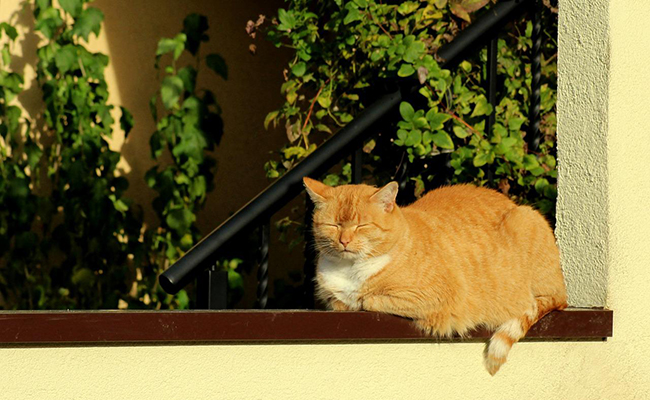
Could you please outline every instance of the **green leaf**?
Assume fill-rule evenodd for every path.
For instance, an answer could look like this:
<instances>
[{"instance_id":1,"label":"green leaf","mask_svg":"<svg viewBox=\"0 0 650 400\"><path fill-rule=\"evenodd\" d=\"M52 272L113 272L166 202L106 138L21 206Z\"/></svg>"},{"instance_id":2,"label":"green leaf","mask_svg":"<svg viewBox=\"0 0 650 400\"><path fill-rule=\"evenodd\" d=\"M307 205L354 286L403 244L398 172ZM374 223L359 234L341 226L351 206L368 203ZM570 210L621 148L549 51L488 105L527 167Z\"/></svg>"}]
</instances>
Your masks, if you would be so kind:
<instances>
[{"instance_id":1,"label":"green leaf","mask_svg":"<svg viewBox=\"0 0 650 400\"><path fill-rule=\"evenodd\" d=\"M228 284L229 288L234 290L241 289L243 290L244 286L244 282L243 278L240 273L232 269L228 269Z\"/></svg>"},{"instance_id":2,"label":"green leaf","mask_svg":"<svg viewBox=\"0 0 650 400\"><path fill-rule=\"evenodd\" d=\"M519 131L521 127L521 125L525 122L525 118L510 118L508 122L508 126L511 131Z\"/></svg>"},{"instance_id":3,"label":"green leaf","mask_svg":"<svg viewBox=\"0 0 650 400\"><path fill-rule=\"evenodd\" d=\"M409 63L412 63L419 59L425 52L425 44L422 42L417 40L410 44L405 53L403 57L403 60Z\"/></svg>"},{"instance_id":4,"label":"green leaf","mask_svg":"<svg viewBox=\"0 0 650 400\"><path fill-rule=\"evenodd\" d=\"M182 79L177 76L169 76L164 79L162 83L160 92L162 101L166 109L170 109L176 106L182 94L184 89L184 85Z\"/></svg>"},{"instance_id":5,"label":"green leaf","mask_svg":"<svg viewBox=\"0 0 650 400\"><path fill-rule=\"evenodd\" d=\"M58 0L59 3L63 10L69 14L75 19L79 16L82 11L83 7L83 0Z\"/></svg>"},{"instance_id":6,"label":"green leaf","mask_svg":"<svg viewBox=\"0 0 650 400\"><path fill-rule=\"evenodd\" d=\"M524 156L523 161L524 168L529 171L531 171L536 168L540 167L539 163L535 155L528 154Z\"/></svg>"},{"instance_id":7,"label":"green leaf","mask_svg":"<svg viewBox=\"0 0 650 400\"><path fill-rule=\"evenodd\" d=\"M494 126L493 130L495 134L499 135L501 137L505 137L508 135L508 131L507 130L502 124L496 123Z\"/></svg>"},{"instance_id":8,"label":"green leaf","mask_svg":"<svg viewBox=\"0 0 650 400\"><path fill-rule=\"evenodd\" d=\"M76 47L73 45L66 45L57 51L55 55L55 62L57 67L62 74L65 74L69 71L78 69L78 59Z\"/></svg>"},{"instance_id":9,"label":"green leaf","mask_svg":"<svg viewBox=\"0 0 650 400\"><path fill-rule=\"evenodd\" d=\"M536 191L541 194L543 194L546 187L550 185L549 184L548 180L544 178L541 178L536 181L534 186Z\"/></svg>"},{"instance_id":10,"label":"green leaf","mask_svg":"<svg viewBox=\"0 0 650 400\"><path fill-rule=\"evenodd\" d=\"M183 85L186 92L190 93L194 93L196 85L197 72L192 66L188 66L179 70L177 76L183 81Z\"/></svg>"},{"instance_id":11,"label":"green leaf","mask_svg":"<svg viewBox=\"0 0 650 400\"><path fill-rule=\"evenodd\" d=\"M473 165L476 167L480 167L484 165L488 162L490 157L487 153L478 153L473 159Z\"/></svg>"},{"instance_id":12,"label":"green leaf","mask_svg":"<svg viewBox=\"0 0 650 400\"><path fill-rule=\"evenodd\" d=\"M350 7L348 7L348 12L345 17L343 22L346 26L347 25L353 22L358 21L362 19L362 15L360 11L356 8ZM353 3L348 3L351 4Z\"/></svg>"},{"instance_id":13,"label":"green leaf","mask_svg":"<svg viewBox=\"0 0 650 400\"><path fill-rule=\"evenodd\" d=\"M196 218L194 214L190 210L186 209L176 209L171 211L170 211L165 220L169 227L177 232L177 234L182 235L186 233L194 222Z\"/></svg>"},{"instance_id":14,"label":"green leaf","mask_svg":"<svg viewBox=\"0 0 650 400\"><path fill-rule=\"evenodd\" d=\"M185 48L185 45L187 38L185 34L182 33L177 35L173 38L164 38L159 41L156 53L157 58L163 55L168 53L173 52L173 57L176 61L180 56Z\"/></svg>"},{"instance_id":15,"label":"green leaf","mask_svg":"<svg viewBox=\"0 0 650 400\"><path fill-rule=\"evenodd\" d=\"M40 31L48 39L52 39L55 33L63 23L63 20L61 19L59 10L56 8L48 8L39 14L36 20L35 30Z\"/></svg>"},{"instance_id":16,"label":"green leaf","mask_svg":"<svg viewBox=\"0 0 650 400\"><path fill-rule=\"evenodd\" d=\"M422 139L422 132L419 130L411 130L413 131L409 131L408 135L405 141L405 145L408 146L415 146L421 143Z\"/></svg>"},{"instance_id":17,"label":"green leaf","mask_svg":"<svg viewBox=\"0 0 650 400\"><path fill-rule=\"evenodd\" d=\"M517 143L517 139L512 137L506 137L501 141L501 145L506 148L509 148L513 146Z\"/></svg>"},{"instance_id":18,"label":"green leaf","mask_svg":"<svg viewBox=\"0 0 650 400\"><path fill-rule=\"evenodd\" d=\"M268 113L264 121L264 125L265 129L268 129L268 127L271 122L275 122L275 120L277 117L279 113L279 111L273 111L269 113Z\"/></svg>"},{"instance_id":19,"label":"green leaf","mask_svg":"<svg viewBox=\"0 0 650 400\"><path fill-rule=\"evenodd\" d=\"M411 64L409 64L403 63L397 73L399 77L407 77L415 73L415 70Z\"/></svg>"},{"instance_id":20,"label":"green leaf","mask_svg":"<svg viewBox=\"0 0 650 400\"><path fill-rule=\"evenodd\" d=\"M181 135L181 139L172 150L173 155L182 162L182 160L188 159L192 160L197 164L203 162L203 152L207 145L204 133L192 125L185 125Z\"/></svg>"},{"instance_id":21,"label":"green leaf","mask_svg":"<svg viewBox=\"0 0 650 400\"><path fill-rule=\"evenodd\" d=\"M110 196L109 194L109 198L113 203L114 207L118 212L125 213L129 208L127 204L121 199L117 199L115 195L111 194Z\"/></svg>"},{"instance_id":22,"label":"green leaf","mask_svg":"<svg viewBox=\"0 0 650 400\"><path fill-rule=\"evenodd\" d=\"M557 197L557 189L554 185L548 184L544 189L544 193L543 193L545 197L555 200Z\"/></svg>"},{"instance_id":23,"label":"green leaf","mask_svg":"<svg viewBox=\"0 0 650 400\"><path fill-rule=\"evenodd\" d=\"M457 125L453 127L453 131L455 135L459 138L465 138L471 134L471 133L467 127L463 126Z\"/></svg>"},{"instance_id":24,"label":"green leaf","mask_svg":"<svg viewBox=\"0 0 650 400\"><path fill-rule=\"evenodd\" d=\"M8 106L5 110L5 123L9 133L14 133L18 132L20 125L20 117L22 113L19 107L11 105L13 106Z\"/></svg>"},{"instance_id":25,"label":"green leaf","mask_svg":"<svg viewBox=\"0 0 650 400\"><path fill-rule=\"evenodd\" d=\"M406 15L414 12L418 7L418 3L414 1L404 1L406 2L401 2L401 3L397 9L398 13L402 15Z\"/></svg>"},{"instance_id":26,"label":"green leaf","mask_svg":"<svg viewBox=\"0 0 650 400\"><path fill-rule=\"evenodd\" d=\"M8 43L3 48L1 52L2 57L2 61L5 66L9 66L11 62L11 56ZM0 83L1 86L3 84L1 83Z\"/></svg>"},{"instance_id":27,"label":"green leaf","mask_svg":"<svg viewBox=\"0 0 650 400\"><path fill-rule=\"evenodd\" d=\"M399 108L401 116L402 116L405 121L410 121L413 119L415 112L413 107L410 103L406 102L401 102Z\"/></svg>"},{"instance_id":28,"label":"green leaf","mask_svg":"<svg viewBox=\"0 0 650 400\"><path fill-rule=\"evenodd\" d=\"M448 133L444 131L440 130L432 135L432 139L434 143L437 146L444 149L450 149L450 150L454 149L454 144L452 139Z\"/></svg>"},{"instance_id":29,"label":"green leaf","mask_svg":"<svg viewBox=\"0 0 650 400\"><path fill-rule=\"evenodd\" d=\"M34 171L34 170L40 161L41 157L43 153L42 149L34 142L30 139L25 145L25 149L24 151L27 156L27 160L31 170Z\"/></svg>"},{"instance_id":30,"label":"green leaf","mask_svg":"<svg viewBox=\"0 0 650 400\"><path fill-rule=\"evenodd\" d=\"M1 23L0 24L0 36L1 38L1 33L4 29L4 31L10 39L12 41L13 41L17 38L18 34L16 28L12 26L5 22Z\"/></svg>"},{"instance_id":31,"label":"green leaf","mask_svg":"<svg viewBox=\"0 0 650 400\"><path fill-rule=\"evenodd\" d=\"M479 95L476 100L475 107L470 117L475 117L484 115L488 115L492 113L492 106L488 102L484 95Z\"/></svg>"},{"instance_id":32,"label":"green leaf","mask_svg":"<svg viewBox=\"0 0 650 400\"><path fill-rule=\"evenodd\" d=\"M176 294L176 300L178 304L178 308L181 310L188 309L190 300L188 295L186 291L183 289Z\"/></svg>"},{"instance_id":33,"label":"green leaf","mask_svg":"<svg viewBox=\"0 0 650 400\"><path fill-rule=\"evenodd\" d=\"M278 11L278 18L279 24L277 28L282 31L291 31L295 27L296 21L293 12L284 10L281 7Z\"/></svg>"},{"instance_id":34,"label":"green leaf","mask_svg":"<svg viewBox=\"0 0 650 400\"><path fill-rule=\"evenodd\" d=\"M82 37L87 41L91 32L98 36L101 29L101 24L104 18L104 14L99 9L91 7L84 10L76 20L73 28L71 32L74 35Z\"/></svg>"},{"instance_id":35,"label":"green leaf","mask_svg":"<svg viewBox=\"0 0 650 400\"><path fill-rule=\"evenodd\" d=\"M191 183L189 189L189 193L193 199L204 199L207 192L207 184L205 176L197 176Z\"/></svg>"},{"instance_id":36,"label":"green leaf","mask_svg":"<svg viewBox=\"0 0 650 400\"><path fill-rule=\"evenodd\" d=\"M75 285L85 289L88 289L94 285L96 279L95 275L91 269L87 268L81 268L74 272L71 278L71 282Z\"/></svg>"},{"instance_id":37,"label":"green leaf","mask_svg":"<svg viewBox=\"0 0 650 400\"><path fill-rule=\"evenodd\" d=\"M394 141L395 144L399 146L403 146L405 141L408 136L409 131L401 129L400 128L397 132L397 135L398 139Z\"/></svg>"},{"instance_id":38,"label":"green leaf","mask_svg":"<svg viewBox=\"0 0 650 400\"><path fill-rule=\"evenodd\" d=\"M330 128L326 125L322 124L318 124L314 127L319 131L324 132L331 134L332 132Z\"/></svg>"},{"instance_id":39,"label":"green leaf","mask_svg":"<svg viewBox=\"0 0 650 400\"><path fill-rule=\"evenodd\" d=\"M305 62L298 62L291 68L292 72L295 76L299 77L303 76L306 71L307 67Z\"/></svg>"},{"instance_id":40,"label":"green leaf","mask_svg":"<svg viewBox=\"0 0 650 400\"><path fill-rule=\"evenodd\" d=\"M35 12L38 17L40 17L39 13L48 8L52 7L52 0L35 0L35 4L36 8Z\"/></svg>"},{"instance_id":41,"label":"green leaf","mask_svg":"<svg viewBox=\"0 0 650 400\"><path fill-rule=\"evenodd\" d=\"M185 251L189 250L192 246L194 242L191 234L187 232L180 240L180 247Z\"/></svg>"},{"instance_id":42,"label":"green leaf","mask_svg":"<svg viewBox=\"0 0 650 400\"><path fill-rule=\"evenodd\" d=\"M206 57L206 65L216 73L222 77L227 80L228 78L228 69L225 61L221 55L214 53L216 54L211 54Z\"/></svg>"},{"instance_id":43,"label":"green leaf","mask_svg":"<svg viewBox=\"0 0 650 400\"><path fill-rule=\"evenodd\" d=\"M121 106L120 107L121 111L120 126L123 131L124 131L125 135L125 139L127 138L134 124L134 119L131 113L125 108Z\"/></svg>"},{"instance_id":44,"label":"green leaf","mask_svg":"<svg viewBox=\"0 0 650 400\"><path fill-rule=\"evenodd\" d=\"M321 93L317 100L318 104L322 107L325 108L329 108L331 104L330 92L324 92L322 93Z\"/></svg>"},{"instance_id":45,"label":"green leaf","mask_svg":"<svg viewBox=\"0 0 650 400\"><path fill-rule=\"evenodd\" d=\"M445 122L452 118L450 115L445 113L438 113L436 109L431 109L426 113L426 118L429 122L431 130L438 130L443 128Z\"/></svg>"},{"instance_id":46,"label":"green leaf","mask_svg":"<svg viewBox=\"0 0 650 400\"><path fill-rule=\"evenodd\" d=\"M158 170L158 166L154 166L145 173L145 181L150 188L154 188L156 185L158 173L157 168Z\"/></svg>"},{"instance_id":47,"label":"green leaf","mask_svg":"<svg viewBox=\"0 0 650 400\"><path fill-rule=\"evenodd\" d=\"M413 120L414 127L419 129L420 128L428 127L428 121L426 118L422 117L415 116ZM416 114L421 114L421 111L420 111Z\"/></svg>"}]
</instances>

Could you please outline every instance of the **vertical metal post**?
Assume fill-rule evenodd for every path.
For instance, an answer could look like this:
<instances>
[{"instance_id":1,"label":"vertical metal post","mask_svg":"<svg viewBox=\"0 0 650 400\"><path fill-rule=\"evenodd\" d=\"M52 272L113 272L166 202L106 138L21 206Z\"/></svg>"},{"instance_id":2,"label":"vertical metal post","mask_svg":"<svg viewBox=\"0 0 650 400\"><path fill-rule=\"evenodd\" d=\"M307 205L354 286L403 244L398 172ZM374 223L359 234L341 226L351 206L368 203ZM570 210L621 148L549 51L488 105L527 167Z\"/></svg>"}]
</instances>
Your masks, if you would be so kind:
<instances>
[{"instance_id":1,"label":"vertical metal post","mask_svg":"<svg viewBox=\"0 0 650 400\"><path fill-rule=\"evenodd\" d=\"M489 104L494 108L488 119L486 133L491 134L495 121L495 113L497 90L497 70L498 48L498 38L494 37L490 42L488 46L487 59L487 96Z\"/></svg>"},{"instance_id":2,"label":"vertical metal post","mask_svg":"<svg viewBox=\"0 0 650 400\"><path fill-rule=\"evenodd\" d=\"M541 98L540 93L541 69L541 30L542 8L539 1L535 0L531 6L531 11L533 27L532 32L531 65L531 72L532 76L531 83L531 89L529 115L529 124L528 143L530 151L536 151L539 147L541 141L540 128L540 102Z\"/></svg>"},{"instance_id":3,"label":"vertical metal post","mask_svg":"<svg viewBox=\"0 0 650 400\"><path fill-rule=\"evenodd\" d=\"M363 148L358 148L360 149L356 149L352 156L352 184L360 184L362 181L363 154Z\"/></svg>"},{"instance_id":4,"label":"vertical metal post","mask_svg":"<svg viewBox=\"0 0 650 400\"><path fill-rule=\"evenodd\" d=\"M257 307L264 310L267 306L268 300L268 266L270 230L270 222L268 219L260 226L258 256L258 271L257 276L258 280L257 293Z\"/></svg>"},{"instance_id":5,"label":"vertical metal post","mask_svg":"<svg viewBox=\"0 0 650 400\"><path fill-rule=\"evenodd\" d=\"M226 271L218 270L216 265L213 265L200 275L197 280L197 309L227 309L227 304L228 276Z\"/></svg>"},{"instance_id":6,"label":"vertical metal post","mask_svg":"<svg viewBox=\"0 0 650 400\"><path fill-rule=\"evenodd\" d=\"M305 308L310 309L314 309L314 293L315 285L314 281L316 264L316 252L314 244L313 225L313 217L314 205L309 196L306 196L305 205L304 236L304 255L305 259L304 270L303 295L303 303Z\"/></svg>"}]
</instances>

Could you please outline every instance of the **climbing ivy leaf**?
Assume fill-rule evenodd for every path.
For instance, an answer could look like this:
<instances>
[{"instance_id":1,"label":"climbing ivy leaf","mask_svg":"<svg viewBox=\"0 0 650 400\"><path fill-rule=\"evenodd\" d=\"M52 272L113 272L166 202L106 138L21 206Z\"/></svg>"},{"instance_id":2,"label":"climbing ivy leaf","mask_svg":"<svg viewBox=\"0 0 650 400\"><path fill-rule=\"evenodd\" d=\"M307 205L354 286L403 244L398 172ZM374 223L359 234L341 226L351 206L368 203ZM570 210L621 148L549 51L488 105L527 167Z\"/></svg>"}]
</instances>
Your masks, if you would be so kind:
<instances>
[{"instance_id":1,"label":"climbing ivy leaf","mask_svg":"<svg viewBox=\"0 0 650 400\"><path fill-rule=\"evenodd\" d=\"M184 88L183 80L177 76L169 76L164 79L162 83L160 92L162 101L165 108L170 109L178 105L178 102L183 92Z\"/></svg>"},{"instance_id":2,"label":"climbing ivy leaf","mask_svg":"<svg viewBox=\"0 0 650 400\"><path fill-rule=\"evenodd\" d=\"M74 35L80 36L87 41L91 32L98 36L101 28L101 24L104 18L104 14L97 8L91 7L84 10L76 20L73 28L71 32Z\"/></svg>"}]
</instances>

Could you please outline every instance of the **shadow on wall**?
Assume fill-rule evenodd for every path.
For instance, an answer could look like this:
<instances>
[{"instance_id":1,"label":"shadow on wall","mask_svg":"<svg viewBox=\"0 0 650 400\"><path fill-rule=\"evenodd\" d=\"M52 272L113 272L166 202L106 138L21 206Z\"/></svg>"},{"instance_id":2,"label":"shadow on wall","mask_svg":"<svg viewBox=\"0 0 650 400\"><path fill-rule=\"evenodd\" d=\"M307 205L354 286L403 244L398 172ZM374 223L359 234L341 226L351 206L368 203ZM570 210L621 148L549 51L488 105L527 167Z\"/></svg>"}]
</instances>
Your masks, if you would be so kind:
<instances>
[{"instance_id":1,"label":"shadow on wall","mask_svg":"<svg viewBox=\"0 0 650 400\"><path fill-rule=\"evenodd\" d=\"M16 24L24 33L24 38L17 45L20 51L13 54L11 66L12 70L21 72L26 70L28 65L35 70L37 62L37 57L36 52L38 48L40 40L39 35L34 30L34 26L35 22L33 17L31 5L25 0L16 11L12 13L10 20ZM37 121L41 128L42 122L40 116L42 108L42 93L36 81L35 73L30 74L25 74L25 90L19 94L18 101L27 112L33 120Z\"/></svg>"}]
</instances>

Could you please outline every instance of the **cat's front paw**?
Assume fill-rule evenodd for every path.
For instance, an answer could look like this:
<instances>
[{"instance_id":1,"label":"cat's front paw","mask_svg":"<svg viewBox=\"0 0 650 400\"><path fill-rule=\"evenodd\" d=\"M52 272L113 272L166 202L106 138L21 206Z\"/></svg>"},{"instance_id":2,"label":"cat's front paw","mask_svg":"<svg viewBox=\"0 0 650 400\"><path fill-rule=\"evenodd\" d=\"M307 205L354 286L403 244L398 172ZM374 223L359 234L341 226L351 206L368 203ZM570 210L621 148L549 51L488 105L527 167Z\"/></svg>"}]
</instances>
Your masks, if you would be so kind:
<instances>
[{"instance_id":1,"label":"cat's front paw","mask_svg":"<svg viewBox=\"0 0 650 400\"><path fill-rule=\"evenodd\" d=\"M382 311L380 308L377 303L378 303L376 299L372 296L367 296L360 300L361 305L361 309L367 311Z\"/></svg>"},{"instance_id":2,"label":"cat's front paw","mask_svg":"<svg viewBox=\"0 0 650 400\"><path fill-rule=\"evenodd\" d=\"M333 300L329 305L330 309L334 311L351 311L350 307L341 301L337 300Z\"/></svg>"}]
</instances>

